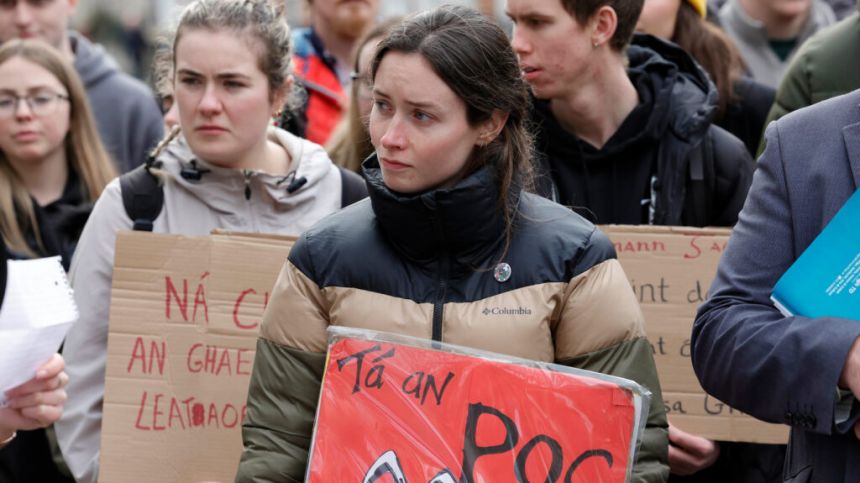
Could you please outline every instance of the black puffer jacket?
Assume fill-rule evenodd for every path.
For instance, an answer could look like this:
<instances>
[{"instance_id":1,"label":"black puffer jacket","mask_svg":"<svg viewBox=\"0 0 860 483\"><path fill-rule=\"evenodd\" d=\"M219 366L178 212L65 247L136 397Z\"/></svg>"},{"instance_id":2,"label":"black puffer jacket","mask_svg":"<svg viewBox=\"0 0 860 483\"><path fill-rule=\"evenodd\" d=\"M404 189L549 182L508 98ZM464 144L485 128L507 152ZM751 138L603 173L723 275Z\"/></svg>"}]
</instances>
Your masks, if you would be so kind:
<instances>
[{"instance_id":1,"label":"black puffer jacket","mask_svg":"<svg viewBox=\"0 0 860 483\"><path fill-rule=\"evenodd\" d=\"M574 208L586 208L595 215L597 224L612 223L703 226L729 226L735 223L750 184L754 164L743 144L738 139L711 123L717 108L717 91L704 72L687 53L674 45L648 35L637 34L628 50L630 78L639 93L640 103L603 147L596 149L562 128L552 114L547 101L535 101L532 112L537 131L536 145L539 155L538 193Z\"/></svg>"},{"instance_id":2,"label":"black puffer jacket","mask_svg":"<svg viewBox=\"0 0 860 483\"><path fill-rule=\"evenodd\" d=\"M263 319L248 395L247 415L243 425L244 448L236 481L303 481L326 350L326 327L333 326L364 328L425 338L625 377L648 387L654 395L631 481L639 483L664 482L668 474L665 417L652 352L645 337L641 313L609 240L596 227L562 207L527 192L520 195L514 232L505 252L505 223L498 205L495 170L483 168L450 188L441 188L414 195L400 195L385 186L375 157L364 163L370 197L320 221L297 240L275 285ZM496 277L491 269L503 257L510 277Z\"/></svg>"}]
</instances>

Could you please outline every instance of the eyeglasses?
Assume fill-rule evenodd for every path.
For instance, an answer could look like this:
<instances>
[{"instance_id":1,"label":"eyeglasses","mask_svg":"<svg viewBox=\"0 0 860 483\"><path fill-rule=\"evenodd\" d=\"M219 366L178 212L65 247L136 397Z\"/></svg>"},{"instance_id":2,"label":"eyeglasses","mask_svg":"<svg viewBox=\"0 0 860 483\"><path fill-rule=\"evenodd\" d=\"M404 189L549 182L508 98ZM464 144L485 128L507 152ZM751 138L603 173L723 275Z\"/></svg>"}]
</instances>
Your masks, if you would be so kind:
<instances>
[{"instance_id":1,"label":"eyeglasses","mask_svg":"<svg viewBox=\"0 0 860 483\"><path fill-rule=\"evenodd\" d=\"M18 110L19 104L22 100L26 102L29 109L35 116L43 116L52 114L55 110L59 100L68 100L69 97L61 94L53 93L39 93L22 97L5 94L0 96L0 119L6 119L14 116Z\"/></svg>"},{"instance_id":2,"label":"eyeglasses","mask_svg":"<svg viewBox=\"0 0 860 483\"><path fill-rule=\"evenodd\" d=\"M350 75L352 82L356 84L358 96L362 98L369 99L372 95L372 83L368 73L360 74L354 71Z\"/></svg>"}]
</instances>

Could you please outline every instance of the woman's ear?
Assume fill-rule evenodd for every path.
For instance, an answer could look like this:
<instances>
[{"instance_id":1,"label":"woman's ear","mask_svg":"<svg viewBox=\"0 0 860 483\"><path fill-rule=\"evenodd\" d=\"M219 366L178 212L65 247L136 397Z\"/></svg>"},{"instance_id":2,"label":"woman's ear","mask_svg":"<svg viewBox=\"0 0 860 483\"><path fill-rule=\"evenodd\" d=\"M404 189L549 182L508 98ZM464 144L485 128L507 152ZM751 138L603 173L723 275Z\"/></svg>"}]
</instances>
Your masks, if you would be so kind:
<instances>
[{"instance_id":1,"label":"woman's ear","mask_svg":"<svg viewBox=\"0 0 860 483\"><path fill-rule=\"evenodd\" d=\"M284 82L284 83L273 92L272 105L272 117L279 116L286 104L295 81L293 75L288 75Z\"/></svg>"},{"instance_id":2,"label":"woman's ear","mask_svg":"<svg viewBox=\"0 0 860 483\"><path fill-rule=\"evenodd\" d=\"M509 116L509 113L498 110L494 110L489 119L483 122L479 134L477 141L478 146L485 146L494 141L506 124Z\"/></svg>"}]
</instances>

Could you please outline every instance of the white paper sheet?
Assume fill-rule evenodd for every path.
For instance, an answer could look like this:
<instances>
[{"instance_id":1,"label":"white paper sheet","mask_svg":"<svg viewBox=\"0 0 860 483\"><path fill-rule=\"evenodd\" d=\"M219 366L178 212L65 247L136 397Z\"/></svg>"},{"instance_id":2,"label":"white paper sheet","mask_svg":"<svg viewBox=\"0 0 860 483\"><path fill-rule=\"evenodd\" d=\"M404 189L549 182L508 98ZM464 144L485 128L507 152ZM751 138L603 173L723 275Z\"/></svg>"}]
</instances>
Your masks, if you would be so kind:
<instances>
[{"instance_id":1,"label":"white paper sheet","mask_svg":"<svg viewBox=\"0 0 860 483\"><path fill-rule=\"evenodd\" d=\"M4 392L35 377L36 370L58 350L70 326L79 317L71 290L59 257L8 262L6 291L0 311L0 405L5 404Z\"/></svg>"}]
</instances>

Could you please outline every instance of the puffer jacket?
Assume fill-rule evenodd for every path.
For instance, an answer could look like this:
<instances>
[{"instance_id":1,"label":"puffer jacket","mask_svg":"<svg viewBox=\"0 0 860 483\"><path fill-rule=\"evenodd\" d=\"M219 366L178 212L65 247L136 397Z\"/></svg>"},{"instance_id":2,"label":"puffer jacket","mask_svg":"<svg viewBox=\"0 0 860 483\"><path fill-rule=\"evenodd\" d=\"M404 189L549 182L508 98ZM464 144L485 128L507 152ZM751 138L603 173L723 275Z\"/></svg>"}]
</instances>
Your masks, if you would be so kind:
<instances>
[{"instance_id":1,"label":"puffer jacket","mask_svg":"<svg viewBox=\"0 0 860 483\"><path fill-rule=\"evenodd\" d=\"M298 235L319 220L341 207L341 175L320 146L272 127L268 138L283 146L290 155L295 176L307 178L307 183L293 193L287 193L284 177L261 172L217 167L196 159L181 137L170 143L158 157L165 182L163 208L154 222L153 232L198 236L207 235L215 228L238 231ZM108 324L116 233L120 230L132 230L133 223L124 210L119 179L109 184L98 201L83 231L71 266L70 276L80 317L69 333L65 343L66 371L69 375L68 396L63 417L55 426L60 446L68 464L78 482L95 482L98 475L102 410L107 350ZM180 174L183 169L200 172L200 180L187 179Z\"/></svg>"},{"instance_id":2,"label":"puffer jacket","mask_svg":"<svg viewBox=\"0 0 860 483\"><path fill-rule=\"evenodd\" d=\"M385 187L376 158L370 158L364 165L370 197L326 219L302 235L292 249L276 283L261 326L243 430L244 449L236 481L303 481L327 348L327 326L365 328L431 339L540 361L553 362L633 379L651 390L653 397L643 441L635 464L634 481L663 482L667 477L667 424L651 348L644 335L643 316L608 238L583 218L561 206L532 194L517 192L518 210L513 235L503 261L511 266L511 278L502 284L495 279L492 268L502 258L505 242L503 217L500 212L494 170L484 167L452 187L410 196L396 194ZM493 311L497 307L517 310Z\"/></svg>"}]
</instances>

